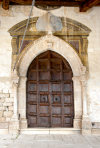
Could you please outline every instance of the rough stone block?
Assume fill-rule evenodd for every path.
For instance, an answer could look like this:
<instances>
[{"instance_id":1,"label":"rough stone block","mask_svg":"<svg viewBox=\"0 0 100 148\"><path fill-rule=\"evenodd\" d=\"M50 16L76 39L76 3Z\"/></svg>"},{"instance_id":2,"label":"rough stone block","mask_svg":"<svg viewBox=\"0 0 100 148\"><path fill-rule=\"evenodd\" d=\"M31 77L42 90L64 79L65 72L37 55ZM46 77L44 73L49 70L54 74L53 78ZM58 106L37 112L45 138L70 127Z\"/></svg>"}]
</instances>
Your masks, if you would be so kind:
<instances>
[{"instance_id":1,"label":"rough stone block","mask_svg":"<svg viewBox=\"0 0 100 148\"><path fill-rule=\"evenodd\" d=\"M0 92L0 98L8 98L10 96L9 93L5 93L1 94Z\"/></svg>"},{"instance_id":2,"label":"rough stone block","mask_svg":"<svg viewBox=\"0 0 100 148\"><path fill-rule=\"evenodd\" d=\"M4 89L3 92L4 93L8 93L8 89Z\"/></svg>"},{"instance_id":3,"label":"rough stone block","mask_svg":"<svg viewBox=\"0 0 100 148\"><path fill-rule=\"evenodd\" d=\"M3 103L0 102L0 107L3 106Z\"/></svg>"},{"instance_id":4,"label":"rough stone block","mask_svg":"<svg viewBox=\"0 0 100 148\"><path fill-rule=\"evenodd\" d=\"M11 101L10 103L6 102L7 103L3 103L3 106L12 106L12 105Z\"/></svg>"},{"instance_id":5,"label":"rough stone block","mask_svg":"<svg viewBox=\"0 0 100 148\"><path fill-rule=\"evenodd\" d=\"M4 116L3 115L3 111L0 111L0 117Z\"/></svg>"},{"instance_id":6,"label":"rough stone block","mask_svg":"<svg viewBox=\"0 0 100 148\"><path fill-rule=\"evenodd\" d=\"M5 98L5 102L14 102L14 98Z\"/></svg>"},{"instance_id":7,"label":"rough stone block","mask_svg":"<svg viewBox=\"0 0 100 148\"><path fill-rule=\"evenodd\" d=\"M0 103L3 103L5 100L5 98L0 98Z\"/></svg>"},{"instance_id":8,"label":"rough stone block","mask_svg":"<svg viewBox=\"0 0 100 148\"><path fill-rule=\"evenodd\" d=\"M9 134L19 134L19 121L14 121L16 122L10 122L9 127Z\"/></svg>"},{"instance_id":9,"label":"rough stone block","mask_svg":"<svg viewBox=\"0 0 100 148\"><path fill-rule=\"evenodd\" d=\"M10 122L11 118L10 117L6 117L6 122Z\"/></svg>"},{"instance_id":10,"label":"rough stone block","mask_svg":"<svg viewBox=\"0 0 100 148\"><path fill-rule=\"evenodd\" d=\"M14 96L14 94L12 92L10 95L10 98L13 98Z\"/></svg>"},{"instance_id":11,"label":"rough stone block","mask_svg":"<svg viewBox=\"0 0 100 148\"><path fill-rule=\"evenodd\" d=\"M0 129L0 135L8 135L9 132L8 129Z\"/></svg>"},{"instance_id":12,"label":"rough stone block","mask_svg":"<svg viewBox=\"0 0 100 148\"><path fill-rule=\"evenodd\" d=\"M9 93L11 94L15 91L13 89L9 89Z\"/></svg>"},{"instance_id":13,"label":"rough stone block","mask_svg":"<svg viewBox=\"0 0 100 148\"><path fill-rule=\"evenodd\" d=\"M5 122L6 120L6 118L4 117L0 117L0 122Z\"/></svg>"},{"instance_id":14,"label":"rough stone block","mask_svg":"<svg viewBox=\"0 0 100 148\"><path fill-rule=\"evenodd\" d=\"M9 123L5 122L6 123L2 122L0 124L0 129L8 129L9 125Z\"/></svg>"},{"instance_id":15,"label":"rough stone block","mask_svg":"<svg viewBox=\"0 0 100 148\"><path fill-rule=\"evenodd\" d=\"M13 113L12 111L4 111L4 117L10 117L14 114Z\"/></svg>"},{"instance_id":16,"label":"rough stone block","mask_svg":"<svg viewBox=\"0 0 100 148\"><path fill-rule=\"evenodd\" d=\"M1 108L0 106L0 111L2 111L6 110L6 107L2 106Z\"/></svg>"},{"instance_id":17,"label":"rough stone block","mask_svg":"<svg viewBox=\"0 0 100 148\"><path fill-rule=\"evenodd\" d=\"M9 111L13 111L14 110L14 106L10 106L9 109Z\"/></svg>"}]
</instances>

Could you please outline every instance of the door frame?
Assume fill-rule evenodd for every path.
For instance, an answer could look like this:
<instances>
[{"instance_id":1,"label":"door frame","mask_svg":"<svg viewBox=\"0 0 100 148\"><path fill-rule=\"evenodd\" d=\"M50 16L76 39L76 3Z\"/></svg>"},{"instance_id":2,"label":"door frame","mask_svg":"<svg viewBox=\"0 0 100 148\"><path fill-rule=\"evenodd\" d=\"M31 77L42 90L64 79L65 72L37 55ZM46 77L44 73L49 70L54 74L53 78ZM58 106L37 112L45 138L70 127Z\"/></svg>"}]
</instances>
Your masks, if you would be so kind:
<instances>
[{"instance_id":1,"label":"door frame","mask_svg":"<svg viewBox=\"0 0 100 148\"><path fill-rule=\"evenodd\" d=\"M87 104L86 99L84 103L82 100L84 100L82 95L83 93L83 84L82 82L86 83L87 79L86 78L86 67L84 66L83 65L80 59L80 58L74 49L67 43L61 39L52 35L48 35L44 36L35 41L24 50L21 54L18 62L16 68L18 72L19 76L20 80L19 78L18 93L17 91L18 97L18 112L20 115L20 129L25 129L27 128L26 109L26 84L27 76L26 78L28 68L33 59L41 53L48 50L54 51L61 55L62 56L67 60L71 67L73 72L73 76L72 81L73 79L74 97L74 113L73 128L80 129L81 129L82 116L84 115L84 110L87 111Z\"/></svg>"}]
</instances>

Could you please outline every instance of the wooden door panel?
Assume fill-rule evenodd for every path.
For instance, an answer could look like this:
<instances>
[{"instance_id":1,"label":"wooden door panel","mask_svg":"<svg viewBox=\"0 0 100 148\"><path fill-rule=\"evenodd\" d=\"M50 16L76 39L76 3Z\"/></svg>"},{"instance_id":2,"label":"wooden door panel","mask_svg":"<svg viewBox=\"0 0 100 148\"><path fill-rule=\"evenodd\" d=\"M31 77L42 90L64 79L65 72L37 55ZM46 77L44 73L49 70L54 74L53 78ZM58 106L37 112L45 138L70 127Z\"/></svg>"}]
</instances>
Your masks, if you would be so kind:
<instances>
[{"instance_id":1,"label":"wooden door panel","mask_svg":"<svg viewBox=\"0 0 100 148\"><path fill-rule=\"evenodd\" d=\"M49 106L40 106L40 112L38 113L43 114L49 114Z\"/></svg>"},{"instance_id":2,"label":"wooden door panel","mask_svg":"<svg viewBox=\"0 0 100 148\"><path fill-rule=\"evenodd\" d=\"M37 80L37 72L34 72L30 71L28 75L29 80Z\"/></svg>"},{"instance_id":3,"label":"wooden door panel","mask_svg":"<svg viewBox=\"0 0 100 148\"><path fill-rule=\"evenodd\" d=\"M51 88L53 92L61 91L61 84L53 83L52 82Z\"/></svg>"},{"instance_id":4,"label":"wooden door panel","mask_svg":"<svg viewBox=\"0 0 100 148\"><path fill-rule=\"evenodd\" d=\"M52 72L51 73L51 80L61 80L61 72L54 71Z\"/></svg>"},{"instance_id":5,"label":"wooden door panel","mask_svg":"<svg viewBox=\"0 0 100 148\"><path fill-rule=\"evenodd\" d=\"M37 101L37 95L33 94L28 94L28 102L32 101L35 102Z\"/></svg>"},{"instance_id":6,"label":"wooden door panel","mask_svg":"<svg viewBox=\"0 0 100 148\"><path fill-rule=\"evenodd\" d=\"M31 92L37 91L37 84L33 83L29 83L28 87L28 91Z\"/></svg>"},{"instance_id":7,"label":"wooden door panel","mask_svg":"<svg viewBox=\"0 0 100 148\"><path fill-rule=\"evenodd\" d=\"M71 84L65 83L64 83L63 87L63 91L66 92L72 91L71 90Z\"/></svg>"},{"instance_id":8,"label":"wooden door panel","mask_svg":"<svg viewBox=\"0 0 100 148\"><path fill-rule=\"evenodd\" d=\"M49 102L48 97L48 95L40 95L40 103L48 103Z\"/></svg>"},{"instance_id":9,"label":"wooden door panel","mask_svg":"<svg viewBox=\"0 0 100 148\"><path fill-rule=\"evenodd\" d=\"M71 104L72 100L71 99L72 95L64 95L64 103L67 104Z\"/></svg>"},{"instance_id":10,"label":"wooden door panel","mask_svg":"<svg viewBox=\"0 0 100 148\"><path fill-rule=\"evenodd\" d=\"M39 120L39 126L42 127L50 127L50 117L41 117L40 115Z\"/></svg>"},{"instance_id":11,"label":"wooden door panel","mask_svg":"<svg viewBox=\"0 0 100 148\"><path fill-rule=\"evenodd\" d=\"M73 79L72 78L72 72L70 71L68 72L64 72L63 75L63 79L64 81L69 80Z\"/></svg>"},{"instance_id":12,"label":"wooden door panel","mask_svg":"<svg viewBox=\"0 0 100 148\"><path fill-rule=\"evenodd\" d=\"M49 84L39 84L39 91L49 91Z\"/></svg>"},{"instance_id":13,"label":"wooden door panel","mask_svg":"<svg viewBox=\"0 0 100 148\"><path fill-rule=\"evenodd\" d=\"M27 99L26 104L27 102L26 109L27 109L26 113L28 120L28 126L31 127L72 127L73 125L74 109L73 90L72 76L73 76L71 68L67 61L61 56L58 54L52 51L48 51L42 54L41 54L33 60L29 68L27 75L28 79L27 80Z\"/></svg>"},{"instance_id":14,"label":"wooden door panel","mask_svg":"<svg viewBox=\"0 0 100 148\"><path fill-rule=\"evenodd\" d=\"M69 114L70 116L71 112L71 107L69 106L64 106L64 114L67 115Z\"/></svg>"},{"instance_id":15,"label":"wooden door panel","mask_svg":"<svg viewBox=\"0 0 100 148\"><path fill-rule=\"evenodd\" d=\"M37 111L37 105L32 105L28 104L29 112L30 113L31 112L36 113Z\"/></svg>"},{"instance_id":16,"label":"wooden door panel","mask_svg":"<svg viewBox=\"0 0 100 148\"><path fill-rule=\"evenodd\" d=\"M59 106L53 106L52 109L52 114L55 115L62 115L62 107L61 106L57 107Z\"/></svg>"},{"instance_id":17,"label":"wooden door panel","mask_svg":"<svg viewBox=\"0 0 100 148\"><path fill-rule=\"evenodd\" d=\"M62 126L62 117L54 117L53 115L52 120L52 127L57 127Z\"/></svg>"},{"instance_id":18,"label":"wooden door panel","mask_svg":"<svg viewBox=\"0 0 100 148\"><path fill-rule=\"evenodd\" d=\"M48 80L49 78L49 74L47 70L47 72L41 71L43 72L39 72L39 80Z\"/></svg>"},{"instance_id":19,"label":"wooden door panel","mask_svg":"<svg viewBox=\"0 0 100 148\"><path fill-rule=\"evenodd\" d=\"M53 95L53 103L57 103L55 104L61 103L61 95Z\"/></svg>"}]
</instances>

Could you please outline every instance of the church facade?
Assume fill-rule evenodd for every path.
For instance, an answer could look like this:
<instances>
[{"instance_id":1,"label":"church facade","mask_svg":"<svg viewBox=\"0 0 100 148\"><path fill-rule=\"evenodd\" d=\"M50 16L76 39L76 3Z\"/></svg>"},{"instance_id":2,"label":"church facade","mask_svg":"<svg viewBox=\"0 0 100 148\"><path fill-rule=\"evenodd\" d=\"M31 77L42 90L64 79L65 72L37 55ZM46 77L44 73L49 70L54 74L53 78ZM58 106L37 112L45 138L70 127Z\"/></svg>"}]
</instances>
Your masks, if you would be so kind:
<instances>
[{"instance_id":1,"label":"church facade","mask_svg":"<svg viewBox=\"0 0 100 148\"><path fill-rule=\"evenodd\" d=\"M4 10L0 5L0 134L34 134L38 133L57 134L75 134L79 133L83 134L100 134L100 81L100 62L99 58L100 54L99 30L100 23L99 14L100 12L99 7L94 7L85 12L79 12L79 7L61 7L57 9L47 11L34 7L33 9L31 18L29 22L25 37L21 50L19 50L22 42L24 33L31 7L29 6L10 6L9 10Z\"/></svg>"}]
</instances>

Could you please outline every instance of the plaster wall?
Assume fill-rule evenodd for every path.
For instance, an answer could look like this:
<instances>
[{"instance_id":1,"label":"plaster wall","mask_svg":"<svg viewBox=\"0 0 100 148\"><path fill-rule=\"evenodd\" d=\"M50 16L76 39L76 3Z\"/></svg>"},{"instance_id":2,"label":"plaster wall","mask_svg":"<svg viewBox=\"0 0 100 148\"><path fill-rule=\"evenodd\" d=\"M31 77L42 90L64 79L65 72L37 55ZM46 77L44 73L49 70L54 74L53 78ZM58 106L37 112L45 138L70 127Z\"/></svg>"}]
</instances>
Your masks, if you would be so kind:
<instances>
[{"instance_id":1,"label":"plaster wall","mask_svg":"<svg viewBox=\"0 0 100 148\"><path fill-rule=\"evenodd\" d=\"M61 8L54 10L50 11L53 12L51 13L57 16L70 18L79 22L85 25L91 29L91 32L88 38L89 43L88 44L88 52L89 72L89 78L87 82L87 89L86 94L87 92L88 113L91 120L91 122L100 122L100 59L99 61L100 53L100 40L99 42L100 36L100 9L99 7L95 7L91 9L87 12L81 13L79 12L78 8L71 8L61 7ZM6 113L7 109L7 105L9 110L10 106L13 108L13 102L9 101L7 102L9 103L11 102L12 104L3 104L6 103L7 98L12 98L13 100L13 90L11 87L11 78L10 80L11 74L11 58L12 54L11 39L12 38L8 32L7 31L13 26L21 21L26 19L28 18L31 7L29 6L10 6L9 10L3 10L1 4L0 7L0 99L1 107L5 106L4 110L1 108L0 111L1 113L0 120L8 121L12 115L13 110L12 108L12 112L9 112L9 115L5 115L7 114L3 112L5 111ZM38 9L34 7L32 14L32 17L38 17L46 13L46 11ZM3 102L2 104L2 100L3 98Z\"/></svg>"}]
</instances>

